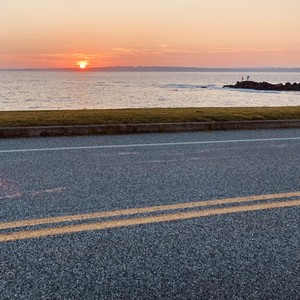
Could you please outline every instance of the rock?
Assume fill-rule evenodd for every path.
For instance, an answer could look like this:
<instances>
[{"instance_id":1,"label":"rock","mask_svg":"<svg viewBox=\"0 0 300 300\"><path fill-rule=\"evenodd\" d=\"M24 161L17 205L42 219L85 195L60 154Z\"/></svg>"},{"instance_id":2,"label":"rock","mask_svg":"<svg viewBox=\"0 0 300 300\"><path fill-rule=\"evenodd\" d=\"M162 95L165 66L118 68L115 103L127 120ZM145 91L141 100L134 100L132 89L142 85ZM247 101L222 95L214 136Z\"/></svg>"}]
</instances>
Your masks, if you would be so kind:
<instances>
[{"instance_id":1,"label":"rock","mask_svg":"<svg viewBox=\"0 0 300 300\"><path fill-rule=\"evenodd\" d=\"M239 82L239 81L234 85L226 85L222 87L227 88L246 89L262 90L266 90L285 91L300 91L300 83L296 83L290 84L292 83L288 82L285 84L280 83L278 84L273 84L266 82L243 81Z\"/></svg>"}]
</instances>

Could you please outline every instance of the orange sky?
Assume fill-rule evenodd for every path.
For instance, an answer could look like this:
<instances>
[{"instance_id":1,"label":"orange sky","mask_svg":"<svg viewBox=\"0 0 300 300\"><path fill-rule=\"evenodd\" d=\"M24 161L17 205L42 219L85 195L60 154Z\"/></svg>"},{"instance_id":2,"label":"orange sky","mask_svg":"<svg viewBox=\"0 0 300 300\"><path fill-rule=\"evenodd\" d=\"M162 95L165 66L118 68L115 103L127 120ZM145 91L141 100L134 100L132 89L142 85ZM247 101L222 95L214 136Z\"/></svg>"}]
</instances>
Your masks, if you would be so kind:
<instances>
[{"instance_id":1,"label":"orange sky","mask_svg":"<svg viewBox=\"0 0 300 300\"><path fill-rule=\"evenodd\" d=\"M231 67L300 67L300 41L299 37L300 23L300 0L253 0L249 1L235 0L211 0L207 1L195 0L10 0L1 2L0 9L0 68L31 67L74 67L81 61L87 61L90 67L130 65L159 66Z\"/></svg>"}]
</instances>

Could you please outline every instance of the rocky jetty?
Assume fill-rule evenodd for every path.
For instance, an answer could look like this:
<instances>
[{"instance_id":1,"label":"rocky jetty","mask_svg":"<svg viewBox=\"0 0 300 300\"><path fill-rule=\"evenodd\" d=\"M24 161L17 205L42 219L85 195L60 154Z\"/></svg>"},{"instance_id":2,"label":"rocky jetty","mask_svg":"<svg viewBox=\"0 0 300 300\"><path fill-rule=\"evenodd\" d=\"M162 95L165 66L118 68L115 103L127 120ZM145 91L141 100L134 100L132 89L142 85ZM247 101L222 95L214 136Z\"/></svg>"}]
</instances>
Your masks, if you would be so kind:
<instances>
[{"instance_id":1,"label":"rocky jetty","mask_svg":"<svg viewBox=\"0 0 300 300\"><path fill-rule=\"evenodd\" d=\"M235 85L226 85L222 87L227 88L245 89L264 90L284 91L300 91L300 83L296 83L290 84L292 83L288 82L285 84L280 83L278 84L273 84L266 82L243 81L238 81Z\"/></svg>"}]
</instances>

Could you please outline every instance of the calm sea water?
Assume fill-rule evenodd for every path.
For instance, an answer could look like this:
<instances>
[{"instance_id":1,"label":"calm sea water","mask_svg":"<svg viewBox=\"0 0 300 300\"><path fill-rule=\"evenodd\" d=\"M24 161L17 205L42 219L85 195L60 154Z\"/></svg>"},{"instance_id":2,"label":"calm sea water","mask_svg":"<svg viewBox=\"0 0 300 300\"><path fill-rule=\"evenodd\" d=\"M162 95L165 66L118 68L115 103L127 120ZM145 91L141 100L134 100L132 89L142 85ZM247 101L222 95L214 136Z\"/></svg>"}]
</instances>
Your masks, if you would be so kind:
<instances>
[{"instance_id":1,"label":"calm sea water","mask_svg":"<svg viewBox=\"0 0 300 300\"><path fill-rule=\"evenodd\" d=\"M300 105L300 92L284 92L240 90L225 89L221 87L226 84L233 84L244 76L250 75L250 80L259 81L267 81L273 83L300 82L300 73L252 73L246 74L230 72L226 73L220 72L196 73L176 72L172 73L166 72L80 72L13 71L1 71L0 76L0 110L4 111L11 110L38 110L71 109L136 108L163 107L223 107L272 106L287 106Z\"/></svg>"}]
</instances>

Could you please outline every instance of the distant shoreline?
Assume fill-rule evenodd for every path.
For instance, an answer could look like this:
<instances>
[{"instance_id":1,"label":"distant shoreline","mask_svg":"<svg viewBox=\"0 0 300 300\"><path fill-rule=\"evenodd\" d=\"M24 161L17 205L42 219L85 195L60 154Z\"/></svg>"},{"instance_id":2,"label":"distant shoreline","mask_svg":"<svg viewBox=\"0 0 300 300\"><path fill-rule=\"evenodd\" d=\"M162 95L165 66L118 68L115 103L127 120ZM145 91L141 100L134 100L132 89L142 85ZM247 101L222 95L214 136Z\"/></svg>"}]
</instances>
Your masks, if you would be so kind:
<instances>
[{"instance_id":1,"label":"distant shoreline","mask_svg":"<svg viewBox=\"0 0 300 300\"><path fill-rule=\"evenodd\" d=\"M280 73L289 72L300 72L300 67L291 68L275 67L247 68L212 68L190 67L161 66L146 67L148 66L116 66L114 67L101 67L87 68L83 70L79 70L78 68L0 68L0 72L3 71L32 71L63 72L74 72L74 71L83 73L88 72L244 72L276 72Z\"/></svg>"}]
</instances>

